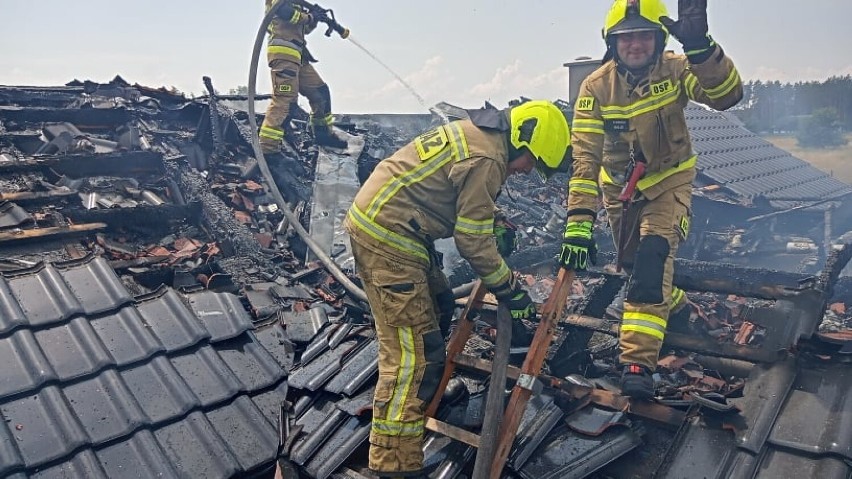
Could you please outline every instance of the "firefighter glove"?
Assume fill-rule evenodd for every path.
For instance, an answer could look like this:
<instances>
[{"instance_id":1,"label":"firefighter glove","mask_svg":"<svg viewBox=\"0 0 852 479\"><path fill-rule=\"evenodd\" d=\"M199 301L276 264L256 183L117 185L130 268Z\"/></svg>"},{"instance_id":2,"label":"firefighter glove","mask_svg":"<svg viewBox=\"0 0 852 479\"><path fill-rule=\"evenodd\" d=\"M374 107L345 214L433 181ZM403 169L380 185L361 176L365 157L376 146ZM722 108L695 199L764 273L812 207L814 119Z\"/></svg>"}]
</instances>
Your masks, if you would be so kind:
<instances>
[{"instance_id":1,"label":"firefighter glove","mask_svg":"<svg viewBox=\"0 0 852 479\"><path fill-rule=\"evenodd\" d=\"M588 263L596 264L596 255L597 251L592 232L593 223L590 221L568 221L566 225L560 257L560 261L561 265L570 270L579 271L585 271L588 267Z\"/></svg>"},{"instance_id":2,"label":"firefighter glove","mask_svg":"<svg viewBox=\"0 0 852 479\"><path fill-rule=\"evenodd\" d=\"M666 16L660 17L660 21L677 40L683 45L685 53L689 56L706 51L714 44L708 33L707 8L707 0L678 0L678 20L676 21Z\"/></svg>"},{"instance_id":3,"label":"firefighter glove","mask_svg":"<svg viewBox=\"0 0 852 479\"><path fill-rule=\"evenodd\" d=\"M494 232L498 251L504 259L509 257L518 248L518 240L517 227L512 223L505 219L495 221Z\"/></svg>"},{"instance_id":4,"label":"firefighter glove","mask_svg":"<svg viewBox=\"0 0 852 479\"><path fill-rule=\"evenodd\" d=\"M529 295L525 290L518 288L504 301L504 303L510 311L513 320L520 320L524 319L533 321L536 316L536 308Z\"/></svg>"}]
</instances>

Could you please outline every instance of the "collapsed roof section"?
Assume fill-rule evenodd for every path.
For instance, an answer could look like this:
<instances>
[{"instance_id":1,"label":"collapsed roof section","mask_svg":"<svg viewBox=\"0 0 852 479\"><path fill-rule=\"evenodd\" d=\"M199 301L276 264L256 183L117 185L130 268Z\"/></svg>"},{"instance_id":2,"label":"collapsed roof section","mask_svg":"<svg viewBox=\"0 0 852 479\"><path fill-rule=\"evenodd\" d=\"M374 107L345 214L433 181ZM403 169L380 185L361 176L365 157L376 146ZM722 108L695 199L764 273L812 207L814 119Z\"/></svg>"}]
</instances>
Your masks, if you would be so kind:
<instances>
[{"instance_id":1,"label":"collapsed roof section","mask_svg":"<svg viewBox=\"0 0 852 479\"><path fill-rule=\"evenodd\" d=\"M252 154L244 114L227 108L215 94L198 100L117 80L105 85L77 82L60 88L0 87L0 179L4 203L0 204L0 354L12 369L0 386L1 435L0 474L111 477L133 468L139 475L236 477L265 472L280 451L307 477L364 477L363 453L369 432L371 399L377 373L377 345L367 306L353 298L318 263L305 263L306 251L268 194ZM850 474L845 402L851 386L843 369L849 352L849 282L837 278L850 250L824 251L831 258L819 279L798 271L802 255L795 256L793 272L776 272L697 262L714 249L712 233L740 228L749 217L778 210L716 181L699 186L701 216L718 222L697 222L698 242L680 262L675 283L687 289L696 309L686 329L669 333L657 376L661 401L642 407L620 398L611 381L618 323L606 319L624 279L604 270L583 275L574 285L571 304L548 359L547 387L531 402L510 455L508 474L522 478L651 475L682 478L696 461L723 476L782 471L790 478L814 470L832 477ZM345 241L338 226L348 200L375 164L424 129L432 119L414 115L348 116L338 123L364 140L345 155L316 150L296 115L282 162L271 165L275 182L330 256L346 265ZM552 287L552 256L561 235L565 181L512 180L499 200L513 221L523 225L523 249L510 259L536 300L543 301ZM487 378L480 369L493 352L492 304L476 320L476 338L470 342L438 415L458 427L481 427ZM465 444L431 432L424 447L431 477L452 478L470 472L475 449ZM473 278L450 254L446 260L456 285ZM837 291L829 330L822 314L833 291ZM776 262L789 251L758 250ZM755 230L755 243L768 244L765 232ZM512 352L516 362L527 350L520 346ZM772 233L785 240L782 226ZM461 110L444 104L447 114ZM750 244L745 231L738 242Z\"/></svg>"}]
</instances>

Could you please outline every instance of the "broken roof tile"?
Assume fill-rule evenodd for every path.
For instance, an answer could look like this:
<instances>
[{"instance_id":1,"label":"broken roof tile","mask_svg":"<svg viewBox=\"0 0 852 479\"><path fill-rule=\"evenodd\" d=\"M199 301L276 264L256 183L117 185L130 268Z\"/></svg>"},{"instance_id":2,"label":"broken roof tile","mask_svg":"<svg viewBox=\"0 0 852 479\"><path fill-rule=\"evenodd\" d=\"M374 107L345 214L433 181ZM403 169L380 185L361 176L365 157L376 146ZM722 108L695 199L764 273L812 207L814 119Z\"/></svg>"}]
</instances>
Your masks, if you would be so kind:
<instances>
[{"instance_id":1,"label":"broken roof tile","mask_svg":"<svg viewBox=\"0 0 852 479\"><path fill-rule=\"evenodd\" d=\"M342 425L326 440L321 449L316 452L313 457L305 466L306 471L317 479L326 479L335 471L368 439L370 430L370 419L365 417L351 417Z\"/></svg>"},{"instance_id":2,"label":"broken roof tile","mask_svg":"<svg viewBox=\"0 0 852 479\"><path fill-rule=\"evenodd\" d=\"M253 391L263 389L275 383L286 375L280 366L264 347L255 340L253 332L249 332L239 337L217 344L217 352L231 370L239 379L246 391Z\"/></svg>"},{"instance_id":3,"label":"broken roof tile","mask_svg":"<svg viewBox=\"0 0 852 479\"><path fill-rule=\"evenodd\" d=\"M357 392L372 376L378 372L378 340L369 340L366 344L354 354L349 357L338 374L331 379L325 386L326 391L338 394L342 393L351 396Z\"/></svg>"}]
</instances>

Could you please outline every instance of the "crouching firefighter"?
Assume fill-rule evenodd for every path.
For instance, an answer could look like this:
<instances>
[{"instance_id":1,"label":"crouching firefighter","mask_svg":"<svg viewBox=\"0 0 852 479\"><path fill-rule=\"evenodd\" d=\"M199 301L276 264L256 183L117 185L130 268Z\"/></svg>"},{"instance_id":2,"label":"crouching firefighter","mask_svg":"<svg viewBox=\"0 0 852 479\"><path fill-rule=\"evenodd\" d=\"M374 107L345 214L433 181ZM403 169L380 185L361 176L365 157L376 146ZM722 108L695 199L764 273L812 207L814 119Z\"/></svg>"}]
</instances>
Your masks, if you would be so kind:
<instances>
[{"instance_id":1,"label":"crouching firefighter","mask_svg":"<svg viewBox=\"0 0 852 479\"><path fill-rule=\"evenodd\" d=\"M448 123L422 134L379 164L357 194L345 220L357 269L372 311L379 340L379 378L375 391L368 466L381 477L415 477L422 474L423 460L424 411L435 394L444 368L445 346L442 330L448 330L453 311L453 297L432 241L452 236L462 257L466 259L487 288L506 305L516 320L534 318L536 309L499 252L495 232L495 200L509 175L535 170L546 176L570 166L567 153L570 142L570 131L565 114L549 101L530 101L502 111L492 108L468 111L469 118ZM511 233L500 242L514 242Z\"/></svg>"},{"instance_id":2,"label":"crouching firefighter","mask_svg":"<svg viewBox=\"0 0 852 479\"><path fill-rule=\"evenodd\" d=\"M683 110L690 99L724 111L742 98L742 86L739 74L720 46L707 34L706 0L679 0L677 22L670 19L662 0L616 0L608 13L602 33L608 49L602 66L584 80L574 106L572 129L574 168L569 184L568 215L560 260L565 267L582 270L594 260L595 244L592 232L600 192L618 250L619 263L629 275L623 310L620 340L623 394L636 398L651 399L654 393L653 375L670 316L687 310L684 292L672 285L674 259L679 244L686 239L689 230L692 183L697 159L691 144ZM683 45L684 54L663 51L670 33Z\"/></svg>"},{"instance_id":3,"label":"crouching firefighter","mask_svg":"<svg viewBox=\"0 0 852 479\"><path fill-rule=\"evenodd\" d=\"M268 28L267 58L271 73L272 97L258 135L263 154L278 154L288 124L291 105L296 102L300 93L308 99L312 113L310 122L316 144L337 148L346 148L347 142L335 135L332 129L333 119L331 111L330 90L311 63L316 61L307 50L305 36L315 29L319 21L329 21L317 12L311 13L304 3L297 0L282 0L277 3L276 12ZM265 0L266 12L276 4L276 0Z\"/></svg>"}]
</instances>

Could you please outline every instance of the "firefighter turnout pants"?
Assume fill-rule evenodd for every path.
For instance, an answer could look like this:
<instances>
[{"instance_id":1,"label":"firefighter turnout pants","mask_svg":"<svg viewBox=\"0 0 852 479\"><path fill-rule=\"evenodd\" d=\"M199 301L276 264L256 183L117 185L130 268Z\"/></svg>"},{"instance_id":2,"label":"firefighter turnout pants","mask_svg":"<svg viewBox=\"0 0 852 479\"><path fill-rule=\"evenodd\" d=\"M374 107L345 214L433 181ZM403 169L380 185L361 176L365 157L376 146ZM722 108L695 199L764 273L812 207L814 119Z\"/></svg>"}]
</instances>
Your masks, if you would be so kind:
<instances>
[{"instance_id":1,"label":"firefighter turnout pants","mask_svg":"<svg viewBox=\"0 0 852 479\"><path fill-rule=\"evenodd\" d=\"M692 184L686 184L672 189L652 200L642 196L630 206L624 215L622 209L622 204L618 199L621 187L617 185L603 184L603 198L615 242L618 246L622 220L626 222L626 239L623 253L623 265L629 275L620 335L620 363L625 364L634 363L648 367L651 371L655 370L660 349L665 336L669 314L687 305L684 291L672 285L674 261L680 241L685 241L689 231Z\"/></svg>"},{"instance_id":2,"label":"firefighter turnout pants","mask_svg":"<svg viewBox=\"0 0 852 479\"><path fill-rule=\"evenodd\" d=\"M400 477L420 471L423 466L422 440L424 435L425 410L435 393L443 372L445 357L445 343L439 327L439 318L443 309L438 299L449 291L448 281L435 260L428 266L413 260L407 260L389 251L377 251L360 244L353 238L351 243L356 266L371 308L379 342L379 376L373 400L373 416L370 438L369 467L383 477Z\"/></svg>"},{"instance_id":3,"label":"firefighter turnout pants","mask_svg":"<svg viewBox=\"0 0 852 479\"><path fill-rule=\"evenodd\" d=\"M277 55L269 60L269 66L271 73L272 95L259 134L260 144L264 153L277 152L284 137L285 122L288 118L291 105L296 102L300 93L308 99L312 111L311 124L316 125L330 125L332 120L329 89L314 67L309 63L302 64L289 57Z\"/></svg>"}]
</instances>

